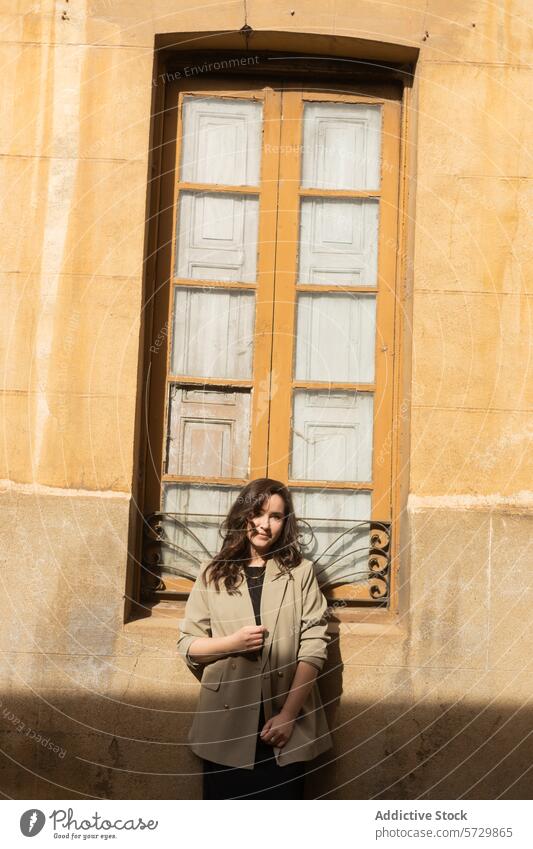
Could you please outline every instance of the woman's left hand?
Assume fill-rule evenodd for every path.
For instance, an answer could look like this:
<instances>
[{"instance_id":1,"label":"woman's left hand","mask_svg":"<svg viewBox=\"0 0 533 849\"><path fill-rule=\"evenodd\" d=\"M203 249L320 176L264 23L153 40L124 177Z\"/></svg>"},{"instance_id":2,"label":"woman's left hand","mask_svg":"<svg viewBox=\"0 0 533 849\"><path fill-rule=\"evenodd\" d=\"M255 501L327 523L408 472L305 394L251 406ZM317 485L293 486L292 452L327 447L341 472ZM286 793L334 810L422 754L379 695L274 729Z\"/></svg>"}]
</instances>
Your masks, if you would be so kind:
<instances>
[{"instance_id":1,"label":"woman's left hand","mask_svg":"<svg viewBox=\"0 0 533 849\"><path fill-rule=\"evenodd\" d=\"M295 722L295 718L281 711L280 713L274 716L266 722L260 734L260 738L266 743L280 748L286 745L292 734Z\"/></svg>"}]
</instances>

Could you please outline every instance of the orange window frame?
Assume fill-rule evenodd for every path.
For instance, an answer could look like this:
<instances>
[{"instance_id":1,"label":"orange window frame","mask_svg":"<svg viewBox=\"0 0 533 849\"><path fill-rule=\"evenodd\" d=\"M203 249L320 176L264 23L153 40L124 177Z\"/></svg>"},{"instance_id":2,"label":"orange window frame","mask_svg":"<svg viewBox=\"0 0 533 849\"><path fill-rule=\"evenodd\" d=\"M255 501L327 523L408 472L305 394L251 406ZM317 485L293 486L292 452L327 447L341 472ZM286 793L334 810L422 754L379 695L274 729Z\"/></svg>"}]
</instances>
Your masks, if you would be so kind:
<instances>
[{"instance_id":1,"label":"orange window frame","mask_svg":"<svg viewBox=\"0 0 533 849\"><path fill-rule=\"evenodd\" d=\"M215 83L167 83L159 143L161 153L155 248L157 254L154 294L151 306L152 324L147 397L144 514L159 510L163 482L205 483L244 486L249 479L265 476L281 479L291 487L372 490L372 520L394 521L394 408L398 375L398 246L402 105L399 99L372 93L335 93L320 84L286 90L271 80L221 80ZM174 383L251 390L250 478L198 478L163 474L167 427L169 386ZM340 389L374 393L373 466L372 483L294 480L288 478L291 441L292 397L294 389ZM172 326L174 290L178 286L218 287L256 291L253 373L251 380L229 380L172 375L169 338ZM375 384L299 381L293 380L295 309L298 292L375 292L377 301L375 365ZM258 266L256 283L242 283L180 279L174 276L177 214L180 192L194 190L259 196ZM184 97L196 95L262 100L264 137L259 187L186 183L179 180L181 113ZM297 283L300 199L309 196L324 198L380 198L377 286L331 286ZM313 100L349 103L374 103L382 106L381 182L379 190L353 191L300 188L303 115L304 104ZM343 586L333 589L328 596L356 600L360 595L355 587ZM189 580L172 579L173 589L186 594L192 585ZM276 375L277 387L270 386L271 376ZM265 412L265 397L269 399L267 416Z\"/></svg>"}]
</instances>

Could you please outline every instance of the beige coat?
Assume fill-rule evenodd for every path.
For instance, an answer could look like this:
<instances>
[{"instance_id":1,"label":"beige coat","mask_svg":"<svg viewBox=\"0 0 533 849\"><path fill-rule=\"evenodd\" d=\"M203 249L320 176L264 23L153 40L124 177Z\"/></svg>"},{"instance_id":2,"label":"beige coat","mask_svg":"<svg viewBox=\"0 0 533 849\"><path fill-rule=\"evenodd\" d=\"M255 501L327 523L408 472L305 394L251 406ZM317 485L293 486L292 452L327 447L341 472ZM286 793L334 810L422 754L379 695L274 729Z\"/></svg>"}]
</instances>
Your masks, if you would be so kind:
<instances>
[{"instance_id":1,"label":"beige coat","mask_svg":"<svg viewBox=\"0 0 533 849\"><path fill-rule=\"evenodd\" d=\"M188 655L189 646L198 637L220 637L229 635L246 625L256 625L252 603L246 582L239 587L239 595L230 595L221 583L218 594L211 582L207 589L201 580L196 581L187 602L184 619L180 623L178 650L201 684L199 701L188 739L193 752L216 763L248 769L253 769L258 726L261 695L267 720L282 709L299 660L306 660L321 670L326 659L330 637L327 633L326 601L320 590L311 561L305 560L288 574L282 574L274 560L267 560L261 600L261 622L268 630L260 660L244 653L235 653L206 664L193 661ZM294 725L293 733L284 747L273 747L278 765L310 760L331 747L332 743L316 680Z\"/></svg>"}]
</instances>

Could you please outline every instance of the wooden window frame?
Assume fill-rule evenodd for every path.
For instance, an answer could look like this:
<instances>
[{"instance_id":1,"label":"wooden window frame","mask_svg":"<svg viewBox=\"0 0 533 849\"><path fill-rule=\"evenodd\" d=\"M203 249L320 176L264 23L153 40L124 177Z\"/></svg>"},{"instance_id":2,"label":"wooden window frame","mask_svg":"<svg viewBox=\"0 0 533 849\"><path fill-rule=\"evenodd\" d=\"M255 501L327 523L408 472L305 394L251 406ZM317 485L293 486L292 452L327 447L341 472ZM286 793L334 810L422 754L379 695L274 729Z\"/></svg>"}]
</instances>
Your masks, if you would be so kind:
<instances>
[{"instance_id":1,"label":"wooden window frame","mask_svg":"<svg viewBox=\"0 0 533 849\"><path fill-rule=\"evenodd\" d=\"M267 322L260 309L274 299L274 271L269 251L260 249L257 284L219 284L215 281L169 280L168 269L174 269L174 240L178 192L202 186L177 182L175 170L180 157L179 137L176 131L177 110L168 107L172 92L179 89L179 103L187 93L263 98L260 88L271 85L271 98L279 98L274 75L263 76L264 68L241 69L236 78L223 77L205 84L202 80L168 83L159 95L152 147L160 153L152 168L155 190L152 197L151 262L155 279L147 324L150 356L146 371L147 398L165 398L163 421L155 403L145 403L145 455L141 467L145 485L142 501L145 511L158 502L167 408L167 386L176 379L170 372L170 347L168 339L175 282L201 287L205 285L256 291L258 295L255 335L257 348L253 364L271 359L274 368L281 354L270 346L280 328L294 323L294 307L298 291L377 291L385 273L392 282L386 297L377 297L381 314L376 327L386 327L387 351L376 352L375 405L386 403L391 415L374 420L373 475L372 486L351 482L287 480L286 470L272 463L267 472L261 460L268 435L268 421L257 413L257 393L252 393L253 403L251 422L250 478L268 474L288 481L289 487L359 488L379 492L387 508L381 513L392 522L391 587L388 611L398 609L395 575L398 551L398 492L394 482L398 466L395 426L399 413L401 328L400 277L400 230L402 161L405 157L402 73L366 72L350 93L346 80L342 80L342 94L331 91L331 70L320 60L315 64L316 73L309 84L308 67L299 87L296 66L295 90L287 105L295 118L303 106L295 91L305 86L304 100L381 103L383 107L382 162L389 163L383 172L380 191L363 192L295 188L294 178L300 173L300 144L294 141L294 128L287 122L265 121L265 130L272 135L271 147L287 145L294 150L294 156L284 157L281 163L264 153L259 190L217 185L216 191L247 192L260 195L259 245L274 244L279 225L275 203L260 203L279 191L272 176L279 165L281 185L278 200L284 227L294 237L287 240L287 269L276 272L276 296L291 303L283 315L274 308L274 333L270 336L263 328ZM299 200L302 196L337 197L380 197L380 209L378 287L335 287L295 284L296 265L289 255L298 248ZM296 381L281 369L287 381L277 394L279 406L274 415L286 426L275 430L275 438L288 444L293 387L313 388L313 384ZM350 592L341 587L326 595L333 599L350 599ZM392 364L389 380L384 380L386 359L377 355L386 352ZM369 391L369 386L336 383L334 387ZM202 381L202 385L236 385L238 381ZM184 579L181 583L182 595L186 596L192 583ZM225 479L219 483L242 485L247 481ZM151 443L147 435L156 433L162 436ZM380 333L376 331L376 349L380 342ZM192 477L173 479L194 482ZM185 376L179 376L179 383L187 383ZM243 381L243 386L251 386L254 381ZM396 136L401 143L390 146ZM379 442L381 461L377 464ZM321 390L330 386L320 382ZM137 575L137 599L140 583ZM373 497L373 514L377 501Z\"/></svg>"}]
</instances>

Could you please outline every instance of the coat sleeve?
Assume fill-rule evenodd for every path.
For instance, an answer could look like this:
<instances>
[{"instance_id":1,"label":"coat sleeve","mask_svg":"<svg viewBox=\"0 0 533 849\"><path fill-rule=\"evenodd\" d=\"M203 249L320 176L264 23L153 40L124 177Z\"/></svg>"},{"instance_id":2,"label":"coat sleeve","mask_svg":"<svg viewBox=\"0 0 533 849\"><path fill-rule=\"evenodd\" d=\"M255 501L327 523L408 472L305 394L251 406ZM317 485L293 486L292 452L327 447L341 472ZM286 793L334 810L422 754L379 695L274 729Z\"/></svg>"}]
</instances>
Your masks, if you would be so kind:
<instances>
[{"instance_id":1,"label":"coat sleeve","mask_svg":"<svg viewBox=\"0 0 533 849\"><path fill-rule=\"evenodd\" d=\"M206 565L200 571L191 591L185 607L185 617L178 622L180 632L177 642L178 651L197 679L201 680L203 668L206 664L192 659L189 655L189 647L196 638L212 637L211 624L211 617L208 600L208 590L203 582L202 576Z\"/></svg>"},{"instance_id":2,"label":"coat sleeve","mask_svg":"<svg viewBox=\"0 0 533 849\"><path fill-rule=\"evenodd\" d=\"M327 633L328 623L326 615L327 607L327 602L319 587L312 562L308 561L306 565L306 570L302 579L302 615L300 627L300 640L297 661L303 660L315 666L320 673L327 658L327 648L332 636Z\"/></svg>"}]
</instances>

